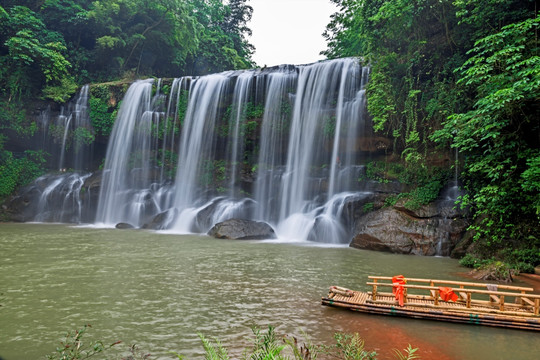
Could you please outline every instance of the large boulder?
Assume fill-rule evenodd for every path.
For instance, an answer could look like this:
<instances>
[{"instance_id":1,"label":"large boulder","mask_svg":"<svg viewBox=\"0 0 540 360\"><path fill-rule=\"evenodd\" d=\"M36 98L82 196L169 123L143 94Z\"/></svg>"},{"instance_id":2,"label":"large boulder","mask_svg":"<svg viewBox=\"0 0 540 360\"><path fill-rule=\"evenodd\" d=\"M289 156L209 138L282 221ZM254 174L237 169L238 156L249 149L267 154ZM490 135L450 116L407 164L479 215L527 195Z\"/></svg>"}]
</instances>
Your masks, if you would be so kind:
<instances>
[{"instance_id":1,"label":"large boulder","mask_svg":"<svg viewBox=\"0 0 540 360\"><path fill-rule=\"evenodd\" d=\"M355 234L350 245L352 247L371 250L385 251L404 254L449 256L456 245L462 238L468 226L467 222L461 217L447 217L451 212L442 208L437 204L433 204L414 211L408 210L398 205L394 207L383 208L364 215L357 222Z\"/></svg>"},{"instance_id":2,"label":"large boulder","mask_svg":"<svg viewBox=\"0 0 540 360\"><path fill-rule=\"evenodd\" d=\"M118 229L123 229L121 230L129 229L133 229L137 228L133 225L128 223L121 222L121 223L116 224L115 228Z\"/></svg>"},{"instance_id":3,"label":"large boulder","mask_svg":"<svg viewBox=\"0 0 540 360\"><path fill-rule=\"evenodd\" d=\"M216 238L225 239L254 240L271 239L277 238L276 237L275 233L271 226L266 223L242 219L232 219L216 224L207 234Z\"/></svg>"}]
</instances>

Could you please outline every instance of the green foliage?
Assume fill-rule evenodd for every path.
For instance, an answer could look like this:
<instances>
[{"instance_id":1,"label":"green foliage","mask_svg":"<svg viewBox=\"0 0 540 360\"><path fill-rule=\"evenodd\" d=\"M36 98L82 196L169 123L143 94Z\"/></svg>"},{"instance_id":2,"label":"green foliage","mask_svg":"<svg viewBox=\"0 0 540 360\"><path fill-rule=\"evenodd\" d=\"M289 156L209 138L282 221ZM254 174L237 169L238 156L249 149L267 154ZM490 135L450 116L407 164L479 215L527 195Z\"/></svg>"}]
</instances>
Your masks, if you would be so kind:
<instances>
[{"instance_id":1,"label":"green foliage","mask_svg":"<svg viewBox=\"0 0 540 360\"><path fill-rule=\"evenodd\" d=\"M67 58L67 50L61 34L48 30L39 15L24 6L13 6L3 13L0 19L0 24L3 28L0 37L0 58L3 68L0 72L0 83L5 95L12 99L21 99L23 95L28 95L45 86L57 86L69 80L69 73L71 65Z\"/></svg>"},{"instance_id":2,"label":"green foliage","mask_svg":"<svg viewBox=\"0 0 540 360\"><path fill-rule=\"evenodd\" d=\"M477 95L474 107L469 111L452 115L444 124L444 128L435 134L437 140L452 139L454 147L467 156L464 174L469 194L462 199L463 206L472 206L476 222L471 228L475 230L475 239L483 241L495 251L499 248L521 246L539 246L539 235L538 192L540 188L539 175L536 165L539 154L537 134L540 129L538 100L540 96L540 58L538 54L538 44L534 34L540 23L540 17L502 27L501 31L478 40L469 52L470 58L458 70L462 77L459 83L474 90Z\"/></svg>"},{"instance_id":3,"label":"green foliage","mask_svg":"<svg viewBox=\"0 0 540 360\"><path fill-rule=\"evenodd\" d=\"M412 190L395 196L390 196L385 199L385 206L394 206L400 199L405 199L404 206L409 209L415 210L436 200L441 190L446 183L449 177L449 169L433 167L430 168L422 166L421 161L418 166L413 166L409 163L402 163L373 161L368 163L366 167L366 177L381 183L386 183L395 180L412 186ZM363 181L362 177L359 181Z\"/></svg>"},{"instance_id":4,"label":"green foliage","mask_svg":"<svg viewBox=\"0 0 540 360\"><path fill-rule=\"evenodd\" d=\"M358 56L371 65L370 80L367 87L368 110L373 119L374 130L394 139L393 151L400 152L406 168L407 182L417 187L408 195L407 207L415 207L434 198L444 179L430 178L428 157L437 144L444 152L451 144L467 162L459 164L463 171L461 178L467 193L461 200L462 206L469 209L475 220L471 228L477 241L486 249L481 255L489 258L505 248L539 247L540 211L539 130L540 62L537 37L539 22L534 0L458 0L454 1L414 0L378 1L332 0L338 7L324 35L329 43L325 54L330 57ZM373 178L388 179L379 172ZM387 198L388 204L394 203L397 197Z\"/></svg>"},{"instance_id":5,"label":"green foliage","mask_svg":"<svg viewBox=\"0 0 540 360\"><path fill-rule=\"evenodd\" d=\"M179 95L177 107L177 115L180 122L180 125L183 125L183 121L184 121L189 103L189 92L186 90L181 90Z\"/></svg>"},{"instance_id":6,"label":"green foliage","mask_svg":"<svg viewBox=\"0 0 540 360\"><path fill-rule=\"evenodd\" d=\"M323 119L323 134L327 137L332 137L335 135L336 125L336 117L334 116L328 116Z\"/></svg>"},{"instance_id":7,"label":"green foliage","mask_svg":"<svg viewBox=\"0 0 540 360\"><path fill-rule=\"evenodd\" d=\"M482 259L470 253L467 253L463 258L459 260L460 265L465 267L477 269L490 263L494 260L491 259L487 260L486 259Z\"/></svg>"},{"instance_id":8,"label":"green foliage","mask_svg":"<svg viewBox=\"0 0 540 360\"><path fill-rule=\"evenodd\" d=\"M505 261L498 260L494 257L487 257L484 255L477 255L469 253L464 256L459 262L461 266L472 268L479 270L484 270L489 269L496 274L501 275L506 278L508 273L512 270L513 271L525 273L535 273L535 266L540 265L540 249L536 248L530 249L503 249L496 257Z\"/></svg>"},{"instance_id":9,"label":"green foliage","mask_svg":"<svg viewBox=\"0 0 540 360\"><path fill-rule=\"evenodd\" d=\"M174 179L177 170L178 160L178 152L170 150L159 149L158 153L157 166L165 168L165 174L164 174L167 179Z\"/></svg>"},{"instance_id":10,"label":"green foliage","mask_svg":"<svg viewBox=\"0 0 540 360\"><path fill-rule=\"evenodd\" d=\"M207 160L203 162L201 176L199 177L199 181L202 186L209 186L213 184L217 184L226 180L226 164L224 160Z\"/></svg>"},{"instance_id":11,"label":"green foliage","mask_svg":"<svg viewBox=\"0 0 540 360\"><path fill-rule=\"evenodd\" d=\"M252 15L252 8L243 0L224 1L184 0L129 1L125 0L97 1L61 0L49 0L38 3L9 1L0 8L0 95L12 100L21 100L39 95L57 102L64 102L74 92L75 84L114 80L129 73L131 77L141 74L150 74L161 77L171 77L194 72L198 74L252 66L253 46L246 40L252 31L246 26Z\"/></svg>"},{"instance_id":12,"label":"green foliage","mask_svg":"<svg viewBox=\"0 0 540 360\"><path fill-rule=\"evenodd\" d=\"M77 151L81 149L84 145L89 145L93 143L95 139L95 137L92 131L86 128L82 127L79 127L74 130L73 135L73 147L75 151Z\"/></svg>"},{"instance_id":13,"label":"green foliage","mask_svg":"<svg viewBox=\"0 0 540 360\"><path fill-rule=\"evenodd\" d=\"M508 248L503 250L500 257L504 259L512 268L520 272L527 273L534 273L536 266L540 265L540 248L536 247L531 248L513 249Z\"/></svg>"},{"instance_id":14,"label":"green foliage","mask_svg":"<svg viewBox=\"0 0 540 360\"><path fill-rule=\"evenodd\" d=\"M367 213L368 212L373 211L374 207L374 203L370 202L371 203L367 203L363 205L363 211Z\"/></svg>"},{"instance_id":15,"label":"green foliage","mask_svg":"<svg viewBox=\"0 0 540 360\"><path fill-rule=\"evenodd\" d=\"M88 344L82 341L82 337L86 332L90 325L84 325L84 327L72 333L67 333L64 339L54 353L47 355L47 359L52 360L69 360L86 359L92 357L105 351L120 343L119 341L106 346L102 341L95 341L88 343Z\"/></svg>"},{"instance_id":16,"label":"green foliage","mask_svg":"<svg viewBox=\"0 0 540 360\"><path fill-rule=\"evenodd\" d=\"M409 209L414 210L419 209L421 206L426 205L434 201L438 196L441 190L444 185L441 181L434 180L416 188L405 196L408 200L405 202L404 206Z\"/></svg>"},{"instance_id":17,"label":"green foliage","mask_svg":"<svg viewBox=\"0 0 540 360\"><path fill-rule=\"evenodd\" d=\"M363 340L358 333L350 334L336 333L334 337L337 344L330 346L315 345L309 341L307 335L303 332L306 342L299 346L298 338L290 336L277 337L274 326L269 325L267 331L262 331L257 327L252 327L254 338L252 339L253 345L245 349L242 356L242 360L314 360L321 354L331 358L345 360L377 360L377 353L373 351L367 351ZM47 355L48 360L69 360L86 359L102 353L121 343L121 340L106 346L103 341L95 341L83 344L82 337L91 326L86 324L83 328L72 333L67 333L65 339L52 355ZM200 333L198 335L202 342L206 360L226 360L230 358L226 349L217 337L209 339ZM403 354L400 350L394 349L397 359L406 360L421 359L416 353L419 350L409 345ZM151 355L140 350L133 344L129 349L130 354L122 360L148 359ZM172 351L168 352L181 360L185 357Z\"/></svg>"},{"instance_id":18,"label":"green foliage","mask_svg":"<svg viewBox=\"0 0 540 360\"><path fill-rule=\"evenodd\" d=\"M245 118L249 120L256 119L262 119L262 118L264 114L264 105L259 103L260 104L256 104L252 102L248 102L246 105L246 109L245 114L246 114Z\"/></svg>"},{"instance_id":19,"label":"green foliage","mask_svg":"<svg viewBox=\"0 0 540 360\"><path fill-rule=\"evenodd\" d=\"M280 353L286 348L286 344L280 344L276 336L274 327L269 324L267 332L262 332L258 327L253 327L252 330L255 337L253 340L253 345L251 351L246 350L243 355L243 359L255 360L284 359L287 358Z\"/></svg>"},{"instance_id":20,"label":"green foliage","mask_svg":"<svg viewBox=\"0 0 540 360\"><path fill-rule=\"evenodd\" d=\"M68 101L73 94L77 91L79 87L72 78L68 77L62 77L58 85L50 85L46 86L43 90L43 97L46 99L50 99L58 103L64 103Z\"/></svg>"},{"instance_id":21,"label":"green foliage","mask_svg":"<svg viewBox=\"0 0 540 360\"><path fill-rule=\"evenodd\" d=\"M186 67L191 74L203 74L227 70L248 68L254 65L251 56L254 50L253 46L247 41L247 36L251 36L251 31L247 26L247 22L251 19L253 8L246 4L247 0L232 0L226 5L221 1L190 0L189 3L197 23L197 30L198 48L186 58Z\"/></svg>"},{"instance_id":22,"label":"green foliage","mask_svg":"<svg viewBox=\"0 0 540 360\"><path fill-rule=\"evenodd\" d=\"M220 342L218 338L213 338L215 346L211 341L207 339L200 333L198 335L201 340L203 344L203 347L205 351L205 360L228 360L229 358L227 351Z\"/></svg>"},{"instance_id":23,"label":"green foliage","mask_svg":"<svg viewBox=\"0 0 540 360\"><path fill-rule=\"evenodd\" d=\"M395 355L396 353L396 358L400 360L407 360L420 359L419 355L415 354L418 350L418 348L413 348L409 343L408 348L404 349L404 353L397 349L394 349Z\"/></svg>"},{"instance_id":24,"label":"green foliage","mask_svg":"<svg viewBox=\"0 0 540 360\"><path fill-rule=\"evenodd\" d=\"M109 100L111 96L109 88L105 85L93 86L90 91L91 96L89 100L89 114L92 126L98 135L108 136L112 130L116 116L117 110L120 106L120 104L112 105Z\"/></svg>"},{"instance_id":25,"label":"green foliage","mask_svg":"<svg viewBox=\"0 0 540 360\"><path fill-rule=\"evenodd\" d=\"M39 152L27 150L22 157L16 157L10 152L3 149L4 136L0 136L0 180L0 198L3 198L12 194L18 187L26 185L45 172L44 167L46 161L44 152L39 150Z\"/></svg>"},{"instance_id":26,"label":"green foliage","mask_svg":"<svg viewBox=\"0 0 540 360\"><path fill-rule=\"evenodd\" d=\"M366 166L366 176L370 179L385 183L389 182L391 180L399 180L403 182L408 183L410 177L406 175L406 168L403 164L395 162L391 162L371 161Z\"/></svg>"},{"instance_id":27,"label":"green foliage","mask_svg":"<svg viewBox=\"0 0 540 360\"><path fill-rule=\"evenodd\" d=\"M34 135L37 131L37 127L36 123L30 120L27 115L24 105L16 101L14 102L0 101L0 129L4 133L11 131L21 138L28 138Z\"/></svg>"},{"instance_id":28,"label":"green foliage","mask_svg":"<svg viewBox=\"0 0 540 360\"><path fill-rule=\"evenodd\" d=\"M340 359L349 360L369 360L376 359L377 353L374 351L369 351L365 350L365 344L363 339L361 339L358 333L348 334L336 333L334 337L336 343L334 347L327 349L327 352L335 354L334 356Z\"/></svg>"}]
</instances>

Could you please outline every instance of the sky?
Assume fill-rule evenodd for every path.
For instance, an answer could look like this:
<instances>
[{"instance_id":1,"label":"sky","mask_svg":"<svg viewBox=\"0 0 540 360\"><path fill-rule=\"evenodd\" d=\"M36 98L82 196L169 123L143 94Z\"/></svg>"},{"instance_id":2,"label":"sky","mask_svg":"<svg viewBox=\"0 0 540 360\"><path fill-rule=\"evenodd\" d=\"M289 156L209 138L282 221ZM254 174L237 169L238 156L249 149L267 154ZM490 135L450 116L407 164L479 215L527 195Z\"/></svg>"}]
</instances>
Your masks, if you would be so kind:
<instances>
[{"instance_id":1,"label":"sky","mask_svg":"<svg viewBox=\"0 0 540 360\"><path fill-rule=\"evenodd\" d=\"M252 36L248 39L256 48L253 58L258 66L271 66L283 64L303 64L312 63L325 58L318 53L326 49L326 43L322 35L327 25L330 21L330 15L336 12L337 8L328 0L251 0L247 3L254 8L252 19L248 26L252 31Z\"/></svg>"}]
</instances>

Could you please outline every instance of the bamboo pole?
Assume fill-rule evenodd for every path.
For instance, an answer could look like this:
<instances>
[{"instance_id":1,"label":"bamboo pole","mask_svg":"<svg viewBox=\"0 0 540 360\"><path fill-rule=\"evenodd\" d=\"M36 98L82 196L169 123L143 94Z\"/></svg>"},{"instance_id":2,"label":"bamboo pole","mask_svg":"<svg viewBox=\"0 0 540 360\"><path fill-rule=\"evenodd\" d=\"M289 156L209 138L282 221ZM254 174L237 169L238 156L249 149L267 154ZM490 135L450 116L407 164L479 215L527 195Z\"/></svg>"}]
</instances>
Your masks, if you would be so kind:
<instances>
[{"instance_id":1,"label":"bamboo pole","mask_svg":"<svg viewBox=\"0 0 540 360\"><path fill-rule=\"evenodd\" d=\"M414 282L429 283L451 285L463 285L471 287L479 287L486 288L490 284L483 283L467 282L463 281L443 280L424 279L418 278L406 278L407 282ZM506 290L525 291L531 292L535 290L529 287L525 287L509 285L503 285L497 284L497 288ZM393 277L377 276L368 276L369 279L387 280L391 281Z\"/></svg>"}]
</instances>

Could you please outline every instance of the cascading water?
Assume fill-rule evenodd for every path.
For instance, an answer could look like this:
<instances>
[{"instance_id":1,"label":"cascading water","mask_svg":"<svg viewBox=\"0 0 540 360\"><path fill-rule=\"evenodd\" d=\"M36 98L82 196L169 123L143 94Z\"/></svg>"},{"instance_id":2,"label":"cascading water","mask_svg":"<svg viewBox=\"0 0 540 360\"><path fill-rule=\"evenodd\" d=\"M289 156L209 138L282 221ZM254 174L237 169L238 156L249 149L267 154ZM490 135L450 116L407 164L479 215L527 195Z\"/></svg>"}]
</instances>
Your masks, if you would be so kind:
<instances>
[{"instance_id":1,"label":"cascading water","mask_svg":"<svg viewBox=\"0 0 540 360\"><path fill-rule=\"evenodd\" d=\"M252 81L255 78L251 72L247 72L238 76L236 86L235 84L233 99L233 107L230 122L229 131L231 141L229 142L227 152L231 166L229 186L229 197L234 198L238 197L236 183L239 164L241 160L239 156L243 151L244 136L243 135L242 126L246 118L247 102Z\"/></svg>"},{"instance_id":2,"label":"cascading water","mask_svg":"<svg viewBox=\"0 0 540 360\"><path fill-rule=\"evenodd\" d=\"M201 205L205 200L204 190L209 188L211 184L207 179L212 168L215 155L215 131L216 119L220 111L219 107L221 98L230 79L226 74L216 74L203 77L193 82L190 91L189 102L181 134L178 167L176 177L174 206L180 209L181 213L174 227L179 231L186 232L191 231L191 225L196 213L195 208ZM202 178L203 184L198 183Z\"/></svg>"},{"instance_id":3,"label":"cascading water","mask_svg":"<svg viewBox=\"0 0 540 360\"><path fill-rule=\"evenodd\" d=\"M70 166L66 160L67 141L71 139L71 148L73 156L71 164L73 169L79 170L83 169L84 165L88 160L86 155L90 152L85 150L86 145L84 139L86 134L91 134L93 130L91 125L88 111L89 89L89 85L85 85L81 89L76 99L74 104L69 104L66 114L62 111L58 119L58 126L64 129L63 134L59 163L59 169L63 171Z\"/></svg>"},{"instance_id":4,"label":"cascading water","mask_svg":"<svg viewBox=\"0 0 540 360\"><path fill-rule=\"evenodd\" d=\"M334 194L351 189L339 187L336 181L336 174L339 167L349 168L356 160L343 145L355 140L359 135L357 130L361 128L362 112L356 104L361 103L363 98L361 69L353 58L327 62L312 65L300 69L290 132L286 169L281 181L281 193L278 232L279 236L306 240L314 224L313 211L320 203L329 201ZM325 172L330 167L330 174L323 177L330 179L328 189L321 189L318 182L313 181L313 172ZM343 235L335 238L321 240L325 242L342 242ZM321 199L317 195L326 192L326 197ZM344 156L340 157L340 149Z\"/></svg>"},{"instance_id":5,"label":"cascading water","mask_svg":"<svg viewBox=\"0 0 540 360\"><path fill-rule=\"evenodd\" d=\"M342 211L347 201L365 196L359 192L357 169L362 160L355 144L359 136L365 136L365 87L368 72L354 59L342 59L301 66L282 66L277 69L223 73L194 78L175 79L172 84L166 111L158 112L156 97L161 96L158 90L152 101L152 80L138 81L131 86L124 99L110 138L103 176L96 221L105 224L127 222L140 227L152 216L167 210L166 228L174 232L205 232L217 222L236 217L265 221L273 225L280 238L338 243L348 241L348 228ZM169 182L164 165L173 152L177 153L178 163L173 185ZM242 178L245 165L254 169L253 185L247 189ZM164 129L161 138L152 133L152 128ZM186 108L181 110L183 97L188 94ZM176 129L180 130L180 141L175 141ZM260 133L249 133L256 127L260 128ZM153 159L161 158L161 168ZM248 109L263 109L260 113Z\"/></svg>"},{"instance_id":6,"label":"cascading water","mask_svg":"<svg viewBox=\"0 0 540 360\"><path fill-rule=\"evenodd\" d=\"M108 225L113 225L119 222L127 222L133 224L139 224L149 216L159 211L159 206L151 195L150 185L155 181L155 164L151 155L153 147L152 126L155 116L160 114L153 111L152 104L152 89L153 79L144 81L138 81L129 88L125 96L111 134L105 162L96 218L96 222Z\"/></svg>"},{"instance_id":7,"label":"cascading water","mask_svg":"<svg viewBox=\"0 0 540 360\"><path fill-rule=\"evenodd\" d=\"M32 220L39 222L57 222L80 223L83 215L83 205L80 191L84 182L91 174L80 175L74 172L73 174L47 175L41 177L36 180L36 183L42 183L43 185L37 206L37 216Z\"/></svg>"},{"instance_id":8,"label":"cascading water","mask_svg":"<svg viewBox=\"0 0 540 360\"><path fill-rule=\"evenodd\" d=\"M290 112L293 102L290 92L292 88L296 86L297 74L295 69L291 67L281 66L278 70L269 74L267 78L265 109L261 128L260 145L260 152L257 167L257 180L255 184L255 199L259 205L256 212L256 217L276 224L279 219L279 186L286 161L286 141L290 119Z\"/></svg>"}]
</instances>

